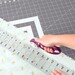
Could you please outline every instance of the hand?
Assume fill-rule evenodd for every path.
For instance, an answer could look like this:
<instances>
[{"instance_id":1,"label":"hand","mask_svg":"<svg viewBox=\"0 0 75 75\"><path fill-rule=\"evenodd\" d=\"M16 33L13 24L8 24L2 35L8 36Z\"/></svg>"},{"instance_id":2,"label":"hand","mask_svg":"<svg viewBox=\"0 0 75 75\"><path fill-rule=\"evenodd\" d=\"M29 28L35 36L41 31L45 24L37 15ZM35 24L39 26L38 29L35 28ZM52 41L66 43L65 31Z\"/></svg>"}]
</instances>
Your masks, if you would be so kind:
<instances>
[{"instance_id":1,"label":"hand","mask_svg":"<svg viewBox=\"0 0 75 75\"><path fill-rule=\"evenodd\" d=\"M43 37L35 39L36 41L42 44L46 46L56 46L54 45L59 46L59 43L57 38L56 35L44 35ZM44 50L48 52L53 52L53 50L49 48L44 47ZM41 44L41 48L43 48L43 46Z\"/></svg>"},{"instance_id":2,"label":"hand","mask_svg":"<svg viewBox=\"0 0 75 75\"><path fill-rule=\"evenodd\" d=\"M65 73L59 70L54 70L51 75L65 75Z\"/></svg>"}]
</instances>

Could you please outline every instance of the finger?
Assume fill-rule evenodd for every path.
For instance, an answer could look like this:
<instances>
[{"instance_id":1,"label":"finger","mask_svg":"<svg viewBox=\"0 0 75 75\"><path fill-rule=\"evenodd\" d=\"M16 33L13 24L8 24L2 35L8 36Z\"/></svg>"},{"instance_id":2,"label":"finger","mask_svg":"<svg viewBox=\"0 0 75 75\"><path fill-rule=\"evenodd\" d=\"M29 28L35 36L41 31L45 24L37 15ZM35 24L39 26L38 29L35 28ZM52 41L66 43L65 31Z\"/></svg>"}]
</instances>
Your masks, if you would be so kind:
<instances>
[{"instance_id":1,"label":"finger","mask_svg":"<svg viewBox=\"0 0 75 75\"><path fill-rule=\"evenodd\" d=\"M61 72L61 75L65 75L65 73L63 71L57 70L60 74Z\"/></svg>"},{"instance_id":2,"label":"finger","mask_svg":"<svg viewBox=\"0 0 75 75\"><path fill-rule=\"evenodd\" d=\"M50 49L48 48L46 50L48 53Z\"/></svg>"},{"instance_id":3,"label":"finger","mask_svg":"<svg viewBox=\"0 0 75 75\"><path fill-rule=\"evenodd\" d=\"M46 52L50 52L50 48L42 47Z\"/></svg>"},{"instance_id":4,"label":"finger","mask_svg":"<svg viewBox=\"0 0 75 75\"><path fill-rule=\"evenodd\" d=\"M52 72L51 75L56 75L56 74Z\"/></svg>"},{"instance_id":5,"label":"finger","mask_svg":"<svg viewBox=\"0 0 75 75\"><path fill-rule=\"evenodd\" d=\"M55 45L58 47L60 47L60 45Z\"/></svg>"},{"instance_id":6,"label":"finger","mask_svg":"<svg viewBox=\"0 0 75 75\"><path fill-rule=\"evenodd\" d=\"M50 49L50 52L53 53L53 51L54 50Z\"/></svg>"},{"instance_id":7,"label":"finger","mask_svg":"<svg viewBox=\"0 0 75 75\"><path fill-rule=\"evenodd\" d=\"M40 38L36 38L35 41L40 43L41 44L46 46L46 42L43 42L45 41Z\"/></svg>"},{"instance_id":8,"label":"finger","mask_svg":"<svg viewBox=\"0 0 75 75\"><path fill-rule=\"evenodd\" d=\"M52 72L56 75L63 75L61 73L56 70L55 70Z\"/></svg>"},{"instance_id":9,"label":"finger","mask_svg":"<svg viewBox=\"0 0 75 75\"><path fill-rule=\"evenodd\" d=\"M39 46L45 51L47 51L47 48L42 46L42 45Z\"/></svg>"},{"instance_id":10,"label":"finger","mask_svg":"<svg viewBox=\"0 0 75 75\"><path fill-rule=\"evenodd\" d=\"M41 45L40 46L41 48L45 48Z\"/></svg>"},{"instance_id":11,"label":"finger","mask_svg":"<svg viewBox=\"0 0 75 75\"><path fill-rule=\"evenodd\" d=\"M35 38L35 41L40 42L41 42L40 38Z\"/></svg>"},{"instance_id":12,"label":"finger","mask_svg":"<svg viewBox=\"0 0 75 75\"><path fill-rule=\"evenodd\" d=\"M44 50L47 51L47 49L48 48L44 47Z\"/></svg>"},{"instance_id":13,"label":"finger","mask_svg":"<svg viewBox=\"0 0 75 75\"><path fill-rule=\"evenodd\" d=\"M49 52L53 53L53 50L49 48L48 48L47 52Z\"/></svg>"}]
</instances>

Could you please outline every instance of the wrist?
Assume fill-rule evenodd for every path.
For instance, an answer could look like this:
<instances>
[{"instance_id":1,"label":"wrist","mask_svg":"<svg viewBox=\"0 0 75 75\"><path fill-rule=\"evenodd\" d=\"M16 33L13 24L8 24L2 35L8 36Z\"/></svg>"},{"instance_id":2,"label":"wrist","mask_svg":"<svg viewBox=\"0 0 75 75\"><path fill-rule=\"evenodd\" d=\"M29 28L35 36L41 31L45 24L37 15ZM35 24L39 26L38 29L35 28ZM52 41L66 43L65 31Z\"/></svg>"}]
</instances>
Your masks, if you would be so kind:
<instances>
[{"instance_id":1,"label":"wrist","mask_svg":"<svg viewBox=\"0 0 75 75\"><path fill-rule=\"evenodd\" d=\"M62 37L62 35L54 35L54 44L56 45L60 45L61 47L62 44L62 40L63 42Z\"/></svg>"}]
</instances>

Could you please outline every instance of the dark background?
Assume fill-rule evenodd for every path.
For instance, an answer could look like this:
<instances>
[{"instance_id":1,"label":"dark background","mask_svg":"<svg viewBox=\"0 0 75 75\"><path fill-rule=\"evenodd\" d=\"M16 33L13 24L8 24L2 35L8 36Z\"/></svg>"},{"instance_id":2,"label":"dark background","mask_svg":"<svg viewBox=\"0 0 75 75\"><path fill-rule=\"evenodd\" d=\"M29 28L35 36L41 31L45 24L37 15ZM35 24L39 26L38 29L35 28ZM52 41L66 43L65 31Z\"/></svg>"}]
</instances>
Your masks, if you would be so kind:
<instances>
[{"instance_id":1,"label":"dark background","mask_svg":"<svg viewBox=\"0 0 75 75\"><path fill-rule=\"evenodd\" d=\"M38 16L42 26L44 34L75 34L75 0L8 0L4 1L6 0L1 0L0 3L0 17L6 20L7 21L9 21L21 19L31 17ZM62 49L62 53L63 52L69 56L70 56L75 59L75 51L69 49L64 47L60 48ZM36 31L33 33L36 34ZM31 24L33 24L32 22Z\"/></svg>"}]
</instances>

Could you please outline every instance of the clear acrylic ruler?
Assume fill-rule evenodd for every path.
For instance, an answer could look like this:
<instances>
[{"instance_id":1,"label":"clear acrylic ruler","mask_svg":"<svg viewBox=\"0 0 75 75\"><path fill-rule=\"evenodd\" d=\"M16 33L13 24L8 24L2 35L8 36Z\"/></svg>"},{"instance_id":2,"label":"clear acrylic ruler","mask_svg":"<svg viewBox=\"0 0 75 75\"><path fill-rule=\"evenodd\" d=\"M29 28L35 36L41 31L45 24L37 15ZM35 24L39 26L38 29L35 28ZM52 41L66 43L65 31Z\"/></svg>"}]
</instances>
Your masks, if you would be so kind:
<instances>
[{"instance_id":1,"label":"clear acrylic ruler","mask_svg":"<svg viewBox=\"0 0 75 75\"><path fill-rule=\"evenodd\" d=\"M30 40L28 40L23 31L19 30L15 27L12 25L11 25L2 19L0 19L0 45L3 47L7 49L21 58L25 61L29 63L43 72L47 75L50 75L52 71L52 70L57 69L64 71L66 74L67 75L75 75L75 60L74 60L67 56L63 53L62 53L58 55L53 55L46 52L39 48L35 45L32 43L30 43Z\"/></svg>"}]
</instances>

